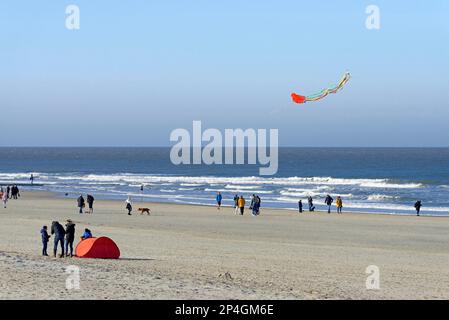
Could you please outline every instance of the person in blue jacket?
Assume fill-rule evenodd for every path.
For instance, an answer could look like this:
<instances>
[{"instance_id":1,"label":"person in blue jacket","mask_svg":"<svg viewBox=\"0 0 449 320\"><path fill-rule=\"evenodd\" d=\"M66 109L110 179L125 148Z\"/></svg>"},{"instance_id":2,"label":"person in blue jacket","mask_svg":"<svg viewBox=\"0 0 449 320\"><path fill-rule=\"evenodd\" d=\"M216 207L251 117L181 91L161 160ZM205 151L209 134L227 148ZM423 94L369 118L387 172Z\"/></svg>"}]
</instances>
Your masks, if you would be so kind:
<instances>
[{"instance_id":1,"label":"person in blue jacket","mask_svg":"<svg viewBox=\"0 0 449 320\"><path fill-rule=\"evenodd\" d=\"M84 231L83 235L81 236L81 240L85 240L86 239L91 238L93 237L91 232L90 230L86 228Z\"/></svg>"},{"instance_id":2,"label":"person in blue jacket","mask_svg":"<svg viewBox=\"0 0 449 320\"><path fill-rule=\"evenodd\" d=\"M42 249L42 255L44 256L48 256L47 251L47 245L49 241L50 236L47 231L47 227L45 224L40 231L41 235L43 248Z\"/></svg>"},{"instance_id":3,"label":"person in blue jacket","mask_svg":"<svg viewBox=\"0 0 449 320\"><path fill-rule=\"evenodd\" d=\"M216 197L217 205L217 209L219 210L221 206L222 198L222 196L220 192L218 192Z\"/></svg>"}]
</instances>

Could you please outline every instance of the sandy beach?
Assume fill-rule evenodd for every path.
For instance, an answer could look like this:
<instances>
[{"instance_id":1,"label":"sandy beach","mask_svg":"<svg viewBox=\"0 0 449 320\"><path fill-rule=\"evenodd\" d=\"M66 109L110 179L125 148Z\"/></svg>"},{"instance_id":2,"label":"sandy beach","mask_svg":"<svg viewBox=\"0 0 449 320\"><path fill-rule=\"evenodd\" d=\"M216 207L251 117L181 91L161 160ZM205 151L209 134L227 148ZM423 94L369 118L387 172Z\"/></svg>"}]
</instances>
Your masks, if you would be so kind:
<instances>
[{"instance_id":1,"label":"sandy beach","mask_svg":"<svg viewBox=\"0 0 449 320\"><path fill-rule=\"evenodd\" d=\"M0 208L0 299L449 299L449 218L358 214L297 213L293 211L262 209L260 217L253 217L247 212L242 216L235 216L232 208L223 208L219 212L215 207L135 202L133 208L148 207L152 209L152 216L142 216L135 211L132 216L125 215L124 202L96 200L94 214L77 214L76 199L63 198L50 193L23 192L20 200L9 200L7 209ZM39 231L44 224L50 226L52 219L63 223L69 218L77 224L77 238L87 226L97 236L108 236L117 243L121 251L121 258L117 260L42 257ZM65 267L76 264L80 269L80 290L67 290ZM365 269L370 265L377 265L380 271L380 290L367 290ZM50 239L49 253L53 250Z\"/></svg>"}]
</instances>

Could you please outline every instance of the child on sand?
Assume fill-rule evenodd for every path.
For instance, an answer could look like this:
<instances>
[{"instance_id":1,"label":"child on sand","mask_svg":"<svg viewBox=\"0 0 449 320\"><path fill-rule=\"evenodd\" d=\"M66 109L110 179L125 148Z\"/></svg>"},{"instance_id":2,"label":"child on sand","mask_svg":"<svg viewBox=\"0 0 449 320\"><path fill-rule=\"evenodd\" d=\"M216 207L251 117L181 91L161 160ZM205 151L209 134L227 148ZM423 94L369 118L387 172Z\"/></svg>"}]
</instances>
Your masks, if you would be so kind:
<instances>
[{"instance_id":1,"label":"child on sand","mask_svg":"<svg viewBox=\"0 0 449 320\"><path fill-rule=\"evenodd\" d=\"M83 235L81 236L81 240L85 240L86 239L91 238L93 237L91 232L90 230L86 228L84 231Z\"/></svg>"},{"instance_id":2,"label":"child on sand","mask_svg":"<svg viewBox=\"0 0 449 320\"><path fill-rule=\"evenodd\" d=\"M42 255L44 256L48 256L47 251L47 246L49 241L50 235L48 235L47 228L47 227L45 224L40 231L41 235L43 248L42 249Z\"/></svg>"}]
</instances>

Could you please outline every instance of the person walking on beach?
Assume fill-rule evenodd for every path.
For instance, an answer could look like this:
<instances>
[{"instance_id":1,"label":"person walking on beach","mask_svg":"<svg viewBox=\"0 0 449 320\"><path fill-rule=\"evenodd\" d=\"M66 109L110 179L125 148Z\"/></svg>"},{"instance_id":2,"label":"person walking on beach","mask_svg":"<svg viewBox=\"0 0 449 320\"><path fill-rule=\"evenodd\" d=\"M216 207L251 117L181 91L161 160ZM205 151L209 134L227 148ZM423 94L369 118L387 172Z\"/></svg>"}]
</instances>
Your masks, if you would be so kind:
<instances>
[{"instance_id":1,"label":"person walking on beach","mask_svg":"<svg viewBox=\"0 0 449 320\"><path fill-rule=\"evenodd\" d=\"M328 212L330 215L331 211L331 206L333 202L333 198L329 195L327 195L325 199L325 203L328 207Z\"/></svg>"},{"instance_id":2,"label":"person walking on beach","mask_svg":"<svg viewBox=\"0 0 449 320\"><path fill-rule=\"evenodd\" d=\"M415 206L417 216L420 216L420 210L422 206L422 202L419 200L414 204L414 208Z\"/></svg>"},{"instance_id":3,"label":"person walking on beach","mask_svg":"<svg viewBox=\"0 0 449 320\"><path fill-rule=\"evenodd\" d=\"M308 198L308 203L309 211L312 212L315 210L315 206L313 204L313 199L310 195Z\"/></svg>"},{"instance_id":4,"label":"person walking on beach","mask_svg":"<svg viewBox=\"0 0 449 320\"><path fill-rule=\"evenodd\" d=\"M61 248L61 253L59 256L60 258L64 257L64 241L65 231L63 226L57 221L53 221L51 227L51 232L52 236L54 233L54 243L53 254L56 258L58 245L60 244Z\"/></svg>"},{"instance_id":5,"label":"person walking on beach","mask_svg":"<svg viewBox=\"0 0 449 320\"><path fill-rule=\"evenodd\" d=\"M234 211L235 215L237 215L239 211L239 204L238 206L239 198L237 194L236 194L233 199L234 201Z\"/></svg>"},{"instance_id":6,"label":"person walking on beach","mask_svg":"<svg viewBox=\"0 0 449 320\"><path fill-rule=\"evenodd\" d=\"M218 192L216 198L217 206L217 210L220 210L222 200L222 196L220 192Z\"/></svg>"},{"instance_id":7,"label":"person walking on beach","mask_svg":"<svg viewBox=\"0 0 449 320\"><path fill-rule=\"evenodd\" d=\"M93 196L88 194L86 198L86 200L88 204L88 213L91 214L93 213L93 208L94 198Z\"/></svg>"},{"instance_id":8,"label":"person walking on beach","mask_svg":"<svg viewBox=\"0 0 449 320\"><path fill-rule=\"evenodd\" d=\"M8 185L6 189L6 191L8 199L10 198L10 195L11 187Z\"/></svg>"},{"instance_id":9,"label":"person walking on beach","mask_svg":"<svg viewBox=\"0 0 449 320\"><path fill-rule=\"evenodd\" d=\"M339 195L336 200L337 213L341 214L342 212L343 203L341 198Z\"/></svg>"},{"instance_id":10,"label":"person walking on beach","mask_svg":"<svg viewBox=\"0 0 449 320\"><path fill-rule=\"evenodd\" d=\"M50 236L47 231L47 227L45 224L40 231L41 235L42 243L43 246L42 251L42 255L44 256L48 256L47 251L47 247L49 240Z\"/></svg>"},{"instance_id":11,"label":"person walking on beach","mask_svg":"<svg viewBox=\"0 0 449 320\"><path fill-rule=\"evenodd\" d=\"M126 208L128 211L128 215L131 215L132 209L131 197L129 195L125 202L126 204Z\"/></svg>"},{"instance_id":12,"label":"person walking on beach","mask_svg":"<svg viewBox=\"0 0 449 320\"><path fill-rule=\"evenodd\" d=\"M244 200L243 195L241 195L238 201L238 206L240 211L240 215L243 215L244 214L245 198Z\"/></svg>"},{"instance_id":13,"label":"person walking on beach","mask_svg":"<svg viewBox=\"0 0 449 320\"><path fill-rule=\"evenodd\" d=\"M70 253L70 257L73 257L73 244L75 236L75 224L69 219L65 222L67 222L65 231L65 249L66 257L68 257L69 255L68 249L70 248Z\"/></svg>"},{"instance_id":14,"label":"person walking on beach","mask_svg":"<svg viewBox=\"0 0 449 320\"><path fill-rule=\"evenodd\" d=\"M253 207L255 200L255 194L252 194L251 199L250 205L249 208L251 211L253 208Z\"/></svg>"},{"instance_id":15,"label":"person walking on beach","mask_svg":"<svg viewBox=\"0 0 449 320\"><path fill-rule=\"evenodd\" d=\"M252 206L252 212L253 216L255 216L259 215L260 211L260 202L261 204L260 197L258 196L254 196L254 198Z\"/></svg>"},{"instance_id":16,"label":"person walking on beach","mask_svg":"<svg viewBox=\"0 0 449 320\"><path fill-rule=\"evenodd\" d=\"M82 194L78 197L77 201L77 205L79 208L79 213L81 214L83 213L83 209L85 206L85 201L82 195Z\"/></svg>"},{"instance_id":17,"label":"person walking on beach","mask_svg":"<svg viewBox=\"0 0 449 320\"><path fill-rule=\"evenodd\" d=\"M299 200L298 203L298 209L299 213L302 213L303 211L303 207L302 200Z\"/></svg>"},{"instance_id":18,"label":"person walking on beach","mask_svg":"<svg viewBox=\"0 0 449 320\"><path fill-rule=\"evenodd\" d=\"M6 192L3 192L2 197L3 207L6 208L7 208L8 197Z\"/></svg>"}]
</instances>

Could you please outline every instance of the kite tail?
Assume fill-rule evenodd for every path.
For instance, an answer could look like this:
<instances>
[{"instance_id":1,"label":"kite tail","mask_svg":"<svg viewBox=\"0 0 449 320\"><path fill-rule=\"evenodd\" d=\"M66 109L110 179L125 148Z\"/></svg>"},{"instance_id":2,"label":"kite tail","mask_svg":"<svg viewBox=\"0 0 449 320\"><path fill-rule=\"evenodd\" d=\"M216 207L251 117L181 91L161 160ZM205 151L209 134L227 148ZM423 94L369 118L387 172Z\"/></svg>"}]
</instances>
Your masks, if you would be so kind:
<instances>
[{"instance_id":1,"label":"kite tail","mask_svg":"<svg viewBox=\"0 0 449 320\"><path fill-rule=\"evenodd\" d=\"M313 95L307 96L302 96L295 93L291 93L292 100L296 103L304 103L308 101L317 101L322 99L328 95L331 94L335 93L342 89L344 87L351 77L349 72L347 72L342 78L337 85L331 88L324 89L318 93Z\"/></svg>"}]
</instances>

